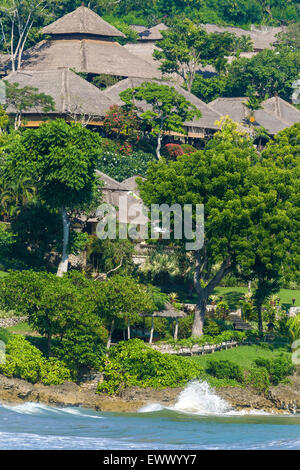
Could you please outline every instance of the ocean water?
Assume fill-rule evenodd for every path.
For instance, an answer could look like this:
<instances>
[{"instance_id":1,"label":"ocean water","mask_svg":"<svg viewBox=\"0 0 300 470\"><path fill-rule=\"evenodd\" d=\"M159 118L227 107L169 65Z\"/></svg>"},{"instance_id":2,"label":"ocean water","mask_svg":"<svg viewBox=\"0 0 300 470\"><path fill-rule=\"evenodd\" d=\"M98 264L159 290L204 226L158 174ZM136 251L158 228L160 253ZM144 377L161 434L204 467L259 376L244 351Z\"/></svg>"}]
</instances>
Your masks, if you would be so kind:
<instances>
[{"instance_id":1,"label":"ocean water","mask_svg":"<svg viewBox=\"0 0 300 470\"><path fill-rule=\"evenodd\" d=\"M273 415L257 411L249 413L235 411L223 400L216 395L205 382L191 382L179 396L176 404L170 408L166 408L154 402L135 413L103 413L81 408L59 408L33 403L26 403L14 406L0 405L0 450L7 450L162 450L241 450L267 450L300 449L300 415Z\"/></svg>"}]
</instances>

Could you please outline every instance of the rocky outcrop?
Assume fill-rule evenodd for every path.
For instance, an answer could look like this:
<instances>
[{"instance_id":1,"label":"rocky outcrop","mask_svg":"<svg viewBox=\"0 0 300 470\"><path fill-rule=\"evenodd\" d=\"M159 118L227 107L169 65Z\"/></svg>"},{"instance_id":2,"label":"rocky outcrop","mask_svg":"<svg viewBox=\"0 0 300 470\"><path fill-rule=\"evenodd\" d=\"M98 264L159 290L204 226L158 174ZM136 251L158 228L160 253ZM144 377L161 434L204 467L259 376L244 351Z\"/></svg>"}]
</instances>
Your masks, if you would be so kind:
<instances>
[{"instance_id":1,"label":"rocky outcrop","mask_svg":"<svg viewBox=\"0 0 300 470\"><path fill-rule=\"evenodd\" d=\"M54 386L45 386L41 384L32 384L20 379L10 378L0 375L0 402L14 404L25 402L35 402L55 406L80 406L105 412L135 412L145 405L152 403L159 403L164 406L173 406L183 388L169 388L161 390L149 388L144 389L136 387L123 390L119 395L113 397L97 394L92 390L71 382L67 382L62 385ZM217 394L238 410L263 410L267 412L282 413L300 413L300 376L292 377L289 385L281 385L271 388L267 396L260 395L251 388L231 387L224 387L217 390Z\"/></svg>"},{"instance_id":2,"label":"rocky outcrop","mask_svg":"<svg viewBox=\"0 0 300 470\"><path fill-rule=\"evenodd\" d=\"M271 387L266 396L259 394L251 388L244 388L226 387L218 389L217 393L237 410L251 410L255 409L263 410L267 412L286 413L300 413L300 376L294 376L289 378L289 383L285 385L280 385Z\"/></svg>"}]
</instances>

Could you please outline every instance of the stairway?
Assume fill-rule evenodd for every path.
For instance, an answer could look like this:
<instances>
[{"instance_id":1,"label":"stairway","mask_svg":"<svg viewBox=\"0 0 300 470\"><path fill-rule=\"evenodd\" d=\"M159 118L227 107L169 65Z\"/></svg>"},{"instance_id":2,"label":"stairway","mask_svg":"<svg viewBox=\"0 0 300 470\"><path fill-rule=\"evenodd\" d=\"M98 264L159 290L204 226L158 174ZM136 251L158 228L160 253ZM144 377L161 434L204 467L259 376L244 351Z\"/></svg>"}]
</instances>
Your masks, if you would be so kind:
<instances>
[{"instance_id":1,"label":"stairway","mask_svg":"<svg viewBox=\"0 0 300 470\"><path fill-rule=\"evenodd\" d=\"M236 330L244 331L247 330L251 330L252 328L252 326L247 322L242 320L240 316L236 314L230 314L228 320L233 323L235 331Z\"/></svg>"}]
</instances>

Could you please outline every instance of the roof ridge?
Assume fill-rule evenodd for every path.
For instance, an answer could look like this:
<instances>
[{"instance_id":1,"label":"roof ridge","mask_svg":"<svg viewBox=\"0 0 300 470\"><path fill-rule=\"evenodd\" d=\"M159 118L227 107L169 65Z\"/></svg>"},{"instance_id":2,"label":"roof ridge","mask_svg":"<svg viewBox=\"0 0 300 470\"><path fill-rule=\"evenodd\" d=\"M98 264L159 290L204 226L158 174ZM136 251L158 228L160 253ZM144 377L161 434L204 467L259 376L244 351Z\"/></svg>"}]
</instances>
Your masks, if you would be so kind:
<instances>
[{"instance_id":1,"label":"roof ridge","mask_svg":"<svg viewBox=\"0 0 300 470\"><path fill-rule=\"evenodd\" d=\"M64 35L69 34L89 34L99 36L124 37L126 36L114 26L107 22L100 16L91 9L81 5L80 7L64 15L43 28L42 30L44 34L60 34Z\"/></svg>"}]
</instances>

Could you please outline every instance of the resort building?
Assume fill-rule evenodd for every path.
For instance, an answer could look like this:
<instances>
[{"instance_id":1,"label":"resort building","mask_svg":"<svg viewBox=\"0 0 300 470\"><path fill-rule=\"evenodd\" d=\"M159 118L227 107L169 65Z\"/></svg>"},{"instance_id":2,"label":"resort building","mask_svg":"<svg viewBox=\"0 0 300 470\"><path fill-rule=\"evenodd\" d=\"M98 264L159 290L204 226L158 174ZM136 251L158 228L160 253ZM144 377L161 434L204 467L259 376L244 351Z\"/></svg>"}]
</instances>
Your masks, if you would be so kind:
<instances>
[{"instance_id":1,"label":"resort building","mask_svg":"<svg viewBox=\"0 0 300 470\"><path fill-rule=\"evenodd\" d=\"M85 6L81 6L74 11L64 16L53 23L43 28L43 33L49 37L26 51L25 50L22 68L27 70L38 71L52 70L61 67L66 67L77 72L95 75L104 74L121 77L159 78L160 72L143 59L133 54L117 42L118 38L125 37L123 33L105 21L101 17Z\"/></svg>"}]
</instances>

